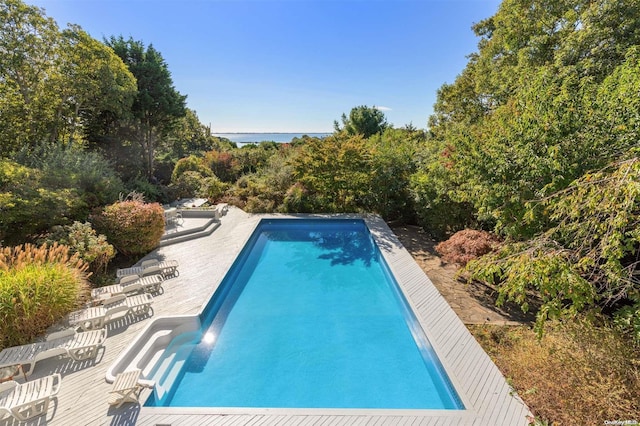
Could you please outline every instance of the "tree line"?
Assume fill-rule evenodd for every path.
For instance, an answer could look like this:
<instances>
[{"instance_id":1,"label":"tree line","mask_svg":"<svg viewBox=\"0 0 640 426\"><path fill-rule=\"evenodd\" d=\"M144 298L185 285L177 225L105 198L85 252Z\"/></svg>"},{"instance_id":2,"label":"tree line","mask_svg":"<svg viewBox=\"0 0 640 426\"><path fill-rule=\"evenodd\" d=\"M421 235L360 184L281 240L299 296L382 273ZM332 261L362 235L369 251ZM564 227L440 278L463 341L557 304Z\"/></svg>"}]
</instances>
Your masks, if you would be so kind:
<instances>
[{"instance_id":1,"label":"tree line","mask_svg":"<svg viewBox=\"0 0 640 426\"><path fill-rule=\"evenodd\" d=\"M477 52L471 55L466 67L452 84L445 84L439 90L434 115L429 119L430 140L434 154L417 175L421 195L432 202L418 207L418 214L435 225L454 230L469 226L491 230L507 240L499 251L469 264L469 276L496 284L502 300L512 300L528 308L530 291L538 295L543 303L538 315L538 326L546 320L585 311L615 313L614 319L640 341L640 275L637 270L640 248L638 221L640 210L640 177L638 173L640 61L640 3L636 0L568 0L538 1L504 0L495 15L474 25L474 30L480 39ZM464 214L442 215L447 210Z\"/></svg>"},{"instance_id":2,"label":"tree line","mask_svg":"<svg viewBox=\"0 0 640 426\"><path fill-rule=\"evenodd\" d=\"M13 53L0 55L0 141L2 152L0 167L0 239L19 240L59 222L85 217L91 209L110 203L124 188L142 191L149 200L165 202L180 196L204 196L212 202L223 200L254 212L376 212L386 220L417 223L441 240L464 228L490 231L504 240L500 249L467 265L468 276L495 284L502 300L513 300L528 309L530 291L540 298L539 322L587 310L611 312L616 323L640 339L640 286L637 266L640 253L638 140L640 121L640 2L636 0L504 0L495 15L472 27L479 39L478 47L454 82L441 86L426 132L410 124L395 129L376 107L357 106L334 123L335 133L324 139L303 137L286 144L267 143L242 147L214 137L186 105L186 97L174 89L168 66L152 45L116 36L99 43L75 25L61 31L42 11L15 0L0 0L0 51Z\"/></svg>"},{"instance_id":3,"label":"tree line","mask_svg":"<svg viewBox=\"0 0 640 426\"><path fill-rule=\"evenodd\" d=\"M147 46L141 41L116 35L102 41L95 40L76 24L62 29L41 9L16 0L1 0L0 5L0 223L0 241L21 242L29 235L46 230L50 226L70 220L84 220L91 210L114 201L120 194L132 191L147 192L154 198L168 198L155 184L168 185L175 161L188 153L211 149L222 141L212 136L209 129L201 124L195 112L186 107L186 97L174 88L168 66L160 53L151 44Z\"/></svg>"}]
</instances>

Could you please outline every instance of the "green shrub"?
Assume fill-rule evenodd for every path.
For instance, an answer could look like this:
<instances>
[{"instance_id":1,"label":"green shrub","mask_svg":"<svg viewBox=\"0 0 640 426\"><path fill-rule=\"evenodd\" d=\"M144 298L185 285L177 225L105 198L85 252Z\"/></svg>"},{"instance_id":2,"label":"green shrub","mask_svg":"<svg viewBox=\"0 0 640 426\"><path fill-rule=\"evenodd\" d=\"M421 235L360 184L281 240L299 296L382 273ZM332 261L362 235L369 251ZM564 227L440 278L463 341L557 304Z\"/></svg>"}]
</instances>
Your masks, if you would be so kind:
<instances>
[{"instance_id":1,"label":"green shrub","mask_svg":"<svg viewBox=\"0 0 640 426\"><path fill-rule=\"evenodd\" d=\"M235 159L233 154L228 152L222 152L213 150L204 154L203 162L213 173L217 177L224 182L231 183L237 180L242 172L240 163Z\"/></svg>"},{"instance_id":2,"label":"green shrub","mask_svg":"<svg viewBox=\"0 0 640 426\"><path fill-rule=\"evenodd\" d=\"M222 198L226 191L230 185L221 181L217 177L208 177L202 180L200 187L196 194L197 195L206 198L211 202L214 202Z\"/></svg>"},{"instance_id":3,"label":"green shrub","mask_svg":"<svg viewBox=\"0 0 640 426\"><path fill-rule=\"evenodd\" d=\"M530 205L527 215L535 223L537 215L545 215L556 225L536 237L524 242L507 242L496 251L469 263L466 268L472 278L482 280L498 286L499 300L514 301L527 310L531 290L539 296L542 304L537 316L537 329L541 332L545 321L566 316L570 317L581 311L605 307L610 311L622 308L620 301L637 303L640 296L640 285L637 279L640 254L640 229L637 224L640 213L640 157L615 163L600 171L587 174L571 183L569 187ZM630 332L634 332L637 323L632 309L620 313L619 324L627 322Z\"/></svg>"},{"instance_id":4,"label":"green shrub","mask_svg":"<svg viewBox=\"0 0 640 426\"><path fill-rule=\"evenodd\" d=\"M171 197L175 199L186 198L191 198L200 192L204 177L204 176L195 171L187 171L183 173L175 180L168 187Z\"/></svg>"},{"instance_id":5,"label":"green shrub","mask_svg":"<svg viewBox=\"0 0 640 426\"><path fill-rule=\"evenodd\" d=\"M289 212L294 213L311 211L311 207L309 203L307 190L301 183L296 183L287 190L283 203L283 207L285 212Z\"/></svg>"},{"instance_id":6,"label":"green shrub","mask_svg":"<svg viewBox=\"0 0 640 426\"><path fill-rule=\"evenodd\" d=\"M75 190L84 203L83 209L73 212L71 219L85 218L91 209L114 202L124 187L111 164L100 153L88 150L79 145L56 143L52 144L41 144L37 146L23 149L15 155L16 162L40 170L43 174L43 185L48 188L66 188Z\"/></svg>"},{"instance_id":7,"label":"green shrub","mask_svg":"<svg viewBox=\"0 0 640 426\"><path fill-rule=\"evenodd\" d=\"M212 171L204 163L204 159L192 155L191 156L183 158L178 161L175 166L171 178L171 180L174 184L184 173L189 171L196 172L204 177L208 177L213 175Z\"/></svg>"},{"instance_id":8,"label":"green shrub","mask_svg":"<svg viewBox=\"0 0 640 426\"><path fill-rule=\"evenodd\" d=\"M87 263L91 272L95 273L104 272L108 264L115 256L115 248L107 242L106 236L100 234L99 236L89 223L74 222L71 226L57 226L53 228L44 241L50 244L56 242L68 246L71 254L77 253L79 257Z\"/></svg>"},{"instance_id":9,"label":"green shrub","mask_svg":"<svg viewBox=\"0 0 640 426\"><path fill-rule=\"evenodd\" d=\"M7 247L0 249L0 348L27 343L77 307L78 302L87 289L86 272L87 266L77 254L70 255L68 247L54 243L53 245L39 248L30 244L14 247Z\"/></svg>"},{"instance_id":10,"label":"green shrub","mask_svg":"<svg viewBox=\"0 0 640 426\"><path fill-rule=\"evenodd\" d=\"M614 324L624 333L630 335L637 347L640 347L640 301L636 301L634 305L623 307L614 313Z\"/></svg>"},{"instance_id":11,"label":"green shrub","mask_svg":"<svg viewBox=\"0 0 640 426\"><path fill-rule=\"evenodd\" d=\"M274 212L278 203L274 194L261 177L254 174L250 174L242 176L231 189L227 193L227 201L251 213L257 213Z\"/></svg>"},{"instance_id":12,"label":"green shrub","mask_svg":"<svg viewBox=\"0 0 640 426\"><path fill-rule=\"evenodd\" d=\"M75 189L50 187L45 184L45 177L42 171L20 165L10 160L0 160L0 241L4 240L8 244L23 242L29 235L44 231L54 225L67 223L68 218L71 214L84 206Z\"/></svg>"},{"instance_id":13,"label":"green shrub","mask_svg":"<svg viewBox=\"0 0 640 426\"><path fill-rule=\"evenodd\" d=\"M154 184L144 177L137 177L126 182L126 186L129 191L138 193L143 195L144 199L153 201L154 202L166 203L170 201L168 195L166 186L159 184Z\"/></svg>"},{"instance_id":14,"label":"green shrub","mask_svg":"<svg viewBox=\"0 0 640 426\"><path fill-rule=\"evenodd\" d=\"M105 207L101 213L92 216L93 223L98 232L105 234L109 242L114 245L119 252L127 256L143 255L157 247L164 232L165 225L164 220L164 211L159 203L145 203L138 200L132 201L120 201Z\"/></svg>"},{"instance_id":15,"label":"green shrub","mask_svg":"<svg viewBox=\"0 0 640 426\"><path fill-rule=\"evenodd\" d=\"M410 191L418 224L438 239L443 239L462 229L478 226L476 219L477 213L472 203L461 201L458 196L460 190L451 169L451 164L447 162L447 152L445 148L442 154L426 150L420 154L426 158L424 166L410 177Z\"/></svg>"}]
</instances>

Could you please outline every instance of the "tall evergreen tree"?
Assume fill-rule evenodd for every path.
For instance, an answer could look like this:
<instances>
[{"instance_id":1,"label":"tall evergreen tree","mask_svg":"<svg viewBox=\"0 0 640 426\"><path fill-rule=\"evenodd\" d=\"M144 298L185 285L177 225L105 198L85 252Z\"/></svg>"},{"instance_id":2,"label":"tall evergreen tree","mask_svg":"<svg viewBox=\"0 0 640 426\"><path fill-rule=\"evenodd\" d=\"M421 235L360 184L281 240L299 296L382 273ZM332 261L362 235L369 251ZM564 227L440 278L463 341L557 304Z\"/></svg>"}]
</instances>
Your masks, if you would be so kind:
<instances>
[{"instance_id":1,"label":"tall evergreen tree","mask_svg":"<svg viewBox=\"0 0 640 426\"><path fill-rule=\"evenodd\" d=\"M131 38L125 40L122 36L112 37L106 42L124 62L135 77L138 85L138 92L132 107L132 118L121 128L122 134L128 141L138 146L146 177L150 179L153 175L156 152L161 145L167 143L167 136L177 123L178 119L186 115L186 95L181 95L174 87L168 67L161 54L150 44L146 49L142 41L136 41Z\"/></svg>"}]
</instances>

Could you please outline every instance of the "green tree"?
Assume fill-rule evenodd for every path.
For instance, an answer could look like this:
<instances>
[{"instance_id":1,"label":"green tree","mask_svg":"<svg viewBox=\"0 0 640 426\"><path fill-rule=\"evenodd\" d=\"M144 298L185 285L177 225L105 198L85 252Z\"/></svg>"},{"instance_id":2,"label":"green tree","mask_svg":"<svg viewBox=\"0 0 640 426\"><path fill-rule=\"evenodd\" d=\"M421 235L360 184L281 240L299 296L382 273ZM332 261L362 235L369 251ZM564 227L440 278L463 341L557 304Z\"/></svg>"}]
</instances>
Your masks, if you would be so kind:
<instances>
[{"instance_id":1,"label":"green tree","mask_svg":"<svg viewBox=\"0 0 640 426\"><path fill-rule=\"evenodd\" d=\"M0 0L0 111L0 146L3 156L25 146L70 139L79 140L84 136L81 130L88 125L91 115L101 111L109 111L113 114L119 115L130 108L135 90L135 81L120 59L111 50L89 36L79 27L73 25L61 32L53 19L46 17L42 9L26 5L18 0Z\"/></svg>"},{"instance_id":2,"label":"green tree","mask_svg":"<svg viewBox=\"0 0 640 426\"><path fill-rule=\"evenodd\" d=\"M210 128L201 123L195 111L187 108L185 111L185 116L179 119L175 127L168 135L169 143L165 148L167 150L166 154L172 156L176 160L192 153L208 151L213 149L215 144L214 139L211 135Z\"/></svg>"},{"instance_id":3,"label":"green tree","mask_svg":"<svg viewBox=\"0 0 640 426\"><path fill-rule=\"evenodd\" d=\"M0 142L4 156L23 145L53 139L52 133L56 112L60 104L60 99L56 94L61 76L55 62L59 52L60 33L54 20L45 16L42 9L27 5L18 0L0 0L0 94L0 103L2 114L0 114Z\"/></svg>"},{"instance_id":4,"label":"green tree","mask_svg":"<svg viewBox=\"0 0 640 426\"><path fill-rule=\"evenodd\" d=\"M606 105L606 97L599 94L607 83L613 93L610 77L626 59L627 52L640 42L640 25L636 18L640 2L609 0L598 2L583 0L533 1L505 0L494 16L477 24L474 29L481 38L478 52L472 55L466 68L453 84L441 87L430 122L430 133L440 147L423 166L427 169L443 170L431 164L445 165L450 172L439 174L441 178L451 180L435 187L446 192L433 194L423 199L449 200L473 206L468 223L474 216L488 226L495 225L498 232L518 238L533 236L550 225L544 216L537 216L538 222L524 221L525 203L560 190L589 170L599 168L616 159L617 154L634 147L635 140L619 135L620 125L616 128L617 141L611 141L611 114L623 117L622 108L607 113L600 107ZM632 97L623 104L634 108ZM417 183L427 183L423 176Z\"/></svg>"},{"instance_id":5,"label":"green tree","mask_svg":"<svg viewBox=\"0 0 640 426\"><path fill-rule=\"evenodd\" d=\"M301 153L292 160L294 177L302 186L309 201L300 204L312 206L314 211L323 212L354 212L363 210L371 188L370 161L365 139L360 135L345 137L336 135L320 140L311 140L303 145Z\"/></svg>"},{"instance_id":6,"label":"green tree","mask_svg":"<svg viewBox=\"0 0 640 426\"><path fill-rule=\"evenodd\" d=\"M137 80L137 95L132 107L132 118L122 128L122 133L127 140L137 145L141 158L146 177L152 179L156 155L161 146L169 142L168 136L178 123L179 119L186 114L185 106L186 96L180 94L174 87L168 67L160 53L150 44L146 49L142 41L136 41L131 38L125 40L122 36L112 37L105 42L123 61Z\"/></svg>"},{"instance_id":7,"label":"green tree","mask_svg":"<svg viewBox=\"0 0 640 426\"><path fill-rule=\"evenodd\" d=\"M196 172L201 178L214 176L210 168L206 166L203 158L192 155L191 156L180 159L176 164L171 177L172 182L178 180L182 174L188 171Z\"/></svg>"},{"instance_id":8,"label":"green tree","mask_svg":"<svg viewBox=\"0 0 640 426\"><path fill-rule=\"evenodd\" d=\"M381 134L374 135L369 138L367 146L370 153L370 164L369 168L371 189L364 205L366 210L378 213L386 220L395 220L400 219L413 220L413 208L410 190L410 177L416 170L415 154L418 145L424 143L426 135L422 132L409 128L407 129L387 129Z\"/></svg>"},{"instance_id":9,"label":"green tree","mask_svg":"<svg viewBox=\"0 0 640 426\"><path fill-rule=\"evenodd\" d=\"M361 135L365 138L382 132L389 126L387 122L384 113L375 107L370 107L363 105L351 109L348 117L343 113L341 118L342 124L342 129L338 121L334 121L334 128L336 132L344 132L348 135Z\"/></svg>"},{"instance_id":10,"label":"green tree","mask_svg":"<svg viewBox=\"0 0 640 426\"><path fill-rule=\"evenodd\" d=\"M14 158L19 164L38 170L43 174L39 184L44 188L55 190L66 189L75 192L82 201L78 208L69 212L69 219L84 220L92 209L114 202L124 190L123 183L117 175L111 165L99 152L89 151L75 144L58 144L41 144L33 148L25 147L15 154Z\"/></svg>"},{"instance_id":11,"label":"green tree","mask_svg":"<svg viewBox=\"0 0 640 426\"><path fill-rule=\"evenodd\" d=\"M547 212L555 225L527 242L508 242L496 252L471 262L467 266L471 278L481 279L498 286L499 301L515 301L526 311L529 306L528 292L535 291L543 303L537 315L539 332L547 319L576 315L580 311L598 306L620 307L620 301L632 301L636 306L625 311L629 324L640 323L640 285L637 280L640 249L640 229L637 224L640 217L640 159L635 158L612 164L599 172L588 173L573 182L567 188L529 206L528 213L533 216L541 211ZM542 209L535 208L535 204L542 204Z\"/></svg>"},{"instance_id":12,"label":"green tree","mask_svg":"<svg viewBox=\"0 0 640 426\"><path fill-rule=\"evenodd\" d=\"M61 85L60 97L64 100L58 113L60 118L66 117L67 128L63 134L71 139L79 139L85 136L83 128L99 114L108 114L113 117L125 118L130 111L137 91L135 78L122 61L109 47L91 37L77 25L70 25L61 33L62 39L62 54L63 60L60 67L65 82Z\"/></svg>"}]
</instances>

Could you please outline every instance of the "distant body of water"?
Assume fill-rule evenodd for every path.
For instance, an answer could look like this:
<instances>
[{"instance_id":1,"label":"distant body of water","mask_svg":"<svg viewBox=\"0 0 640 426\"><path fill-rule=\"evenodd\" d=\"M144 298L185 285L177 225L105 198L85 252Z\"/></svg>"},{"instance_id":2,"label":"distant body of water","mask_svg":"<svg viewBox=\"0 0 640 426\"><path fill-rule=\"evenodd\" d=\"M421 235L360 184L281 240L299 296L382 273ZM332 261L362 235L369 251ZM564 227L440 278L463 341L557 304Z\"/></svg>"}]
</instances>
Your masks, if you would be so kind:
<instances>
[{"instance_id":1,"label":"distant body of water","mask_svg":"<svg viewBox=\"0 0 640 426\"><path fill-rule=\"evenodd\" d=\"M212 135L216 136L226 138L233 142L240 144L264 142L265 141L272 141L282 143L288 143L294 138L300 138L304 135L320 138L331 135L331 133L215 133Z\"/></svg>"}]
</instances>

